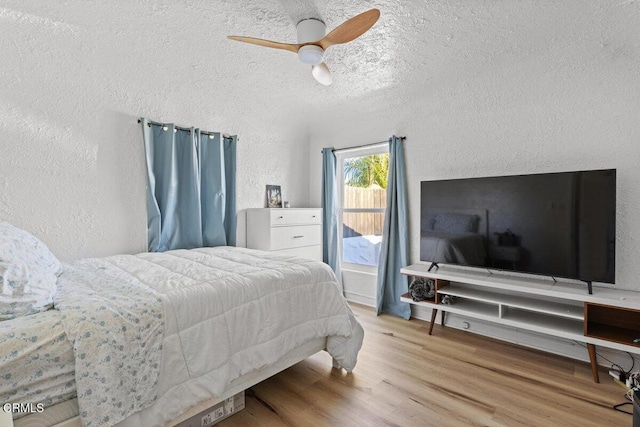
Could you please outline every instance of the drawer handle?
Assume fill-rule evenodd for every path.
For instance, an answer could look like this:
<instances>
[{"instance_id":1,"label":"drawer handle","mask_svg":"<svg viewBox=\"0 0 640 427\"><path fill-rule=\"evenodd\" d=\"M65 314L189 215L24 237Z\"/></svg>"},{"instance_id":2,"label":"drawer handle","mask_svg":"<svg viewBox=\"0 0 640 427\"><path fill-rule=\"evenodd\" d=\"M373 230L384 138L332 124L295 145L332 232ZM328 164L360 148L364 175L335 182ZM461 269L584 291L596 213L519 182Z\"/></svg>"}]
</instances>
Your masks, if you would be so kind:
<instances>
[{"instance_id":1,"label":"drawer handle","mask_svg":"<svg viewBox=\"0 0 640 427\"><path fill-rule=\"evenodd\" d=\"M283 219L283 216L280 216L277 218L282 219Z\"/></svg>"},{"instance_id":2,"label":"drawer handle","mask_svg":"<svg viewBox=\"0 0 640 427\"><path fill-rule=\"evenodd\" d=\"M301 235L296 235L298 236L293 236L294 239L302 238L305 236Z\"/></svg>"}]
</instances>

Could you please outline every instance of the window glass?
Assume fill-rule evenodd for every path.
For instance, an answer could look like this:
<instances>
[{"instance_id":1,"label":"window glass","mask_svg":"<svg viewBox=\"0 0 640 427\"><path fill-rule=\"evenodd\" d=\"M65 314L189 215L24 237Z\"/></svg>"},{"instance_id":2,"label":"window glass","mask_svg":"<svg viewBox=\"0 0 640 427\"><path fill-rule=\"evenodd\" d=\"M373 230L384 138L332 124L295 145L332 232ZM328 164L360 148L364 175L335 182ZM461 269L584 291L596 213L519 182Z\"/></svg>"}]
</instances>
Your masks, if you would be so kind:
<instances>
[{"instance_id":1,"label":"window glass","mask_svg":"<svg viewBox=\"0 0 640 427\"><path fill-rule=\"evenodd\" d=\"M343 168L344 176L344 208L380 208L384 209L386 206L386 193L389 159L388 153L345 159Z\"/></svg>"},{"instance_id":2,"label":"window glass","mask_svg":"<svg viewBox=\"0 0 640 427\"><path fill-rule=\"evenodd\" d=\"M342 262L374 266L378 264L384 220L384 213L386 205L386 192L389 158L386 153L344 158L342 165L342 183L341 193L342 206L341 210L342 224L341 236L342 240Z\"/></svg>"}]
</instances>

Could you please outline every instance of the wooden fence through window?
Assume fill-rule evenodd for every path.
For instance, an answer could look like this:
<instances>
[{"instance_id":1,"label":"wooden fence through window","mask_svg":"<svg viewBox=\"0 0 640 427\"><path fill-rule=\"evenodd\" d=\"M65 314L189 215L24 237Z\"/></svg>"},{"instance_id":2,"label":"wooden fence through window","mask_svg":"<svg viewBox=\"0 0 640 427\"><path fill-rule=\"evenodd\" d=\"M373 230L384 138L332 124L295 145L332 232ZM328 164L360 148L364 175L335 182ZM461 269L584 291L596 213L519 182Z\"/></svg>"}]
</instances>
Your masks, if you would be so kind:
<instances>
[{"instance_id":1,"label":"wooden fence through window","mask_svg":"<svg viewBox=\"0 0 640 427\"><path fill-rule=\"evenodd\" d=\"M382 235L384 220L384 213L349 213L345 212L343 215L343 238L365 235ZM345 186L344 190L344 208L379 208L384 209L386 206L386 189L375 187L366 188Z\"/></svg>"}]
</instances>

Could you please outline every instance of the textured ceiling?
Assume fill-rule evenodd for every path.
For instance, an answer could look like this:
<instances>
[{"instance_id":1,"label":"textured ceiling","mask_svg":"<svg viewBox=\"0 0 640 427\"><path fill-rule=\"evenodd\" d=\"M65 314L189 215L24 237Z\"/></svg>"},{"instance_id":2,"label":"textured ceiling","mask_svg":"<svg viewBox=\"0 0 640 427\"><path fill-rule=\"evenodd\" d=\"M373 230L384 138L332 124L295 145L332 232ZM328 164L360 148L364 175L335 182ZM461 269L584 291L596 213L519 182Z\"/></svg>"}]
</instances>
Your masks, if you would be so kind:
<instances>
[{"instance_id":1,"label":"textured ceiling","mask_svg":"<svg viewBox=\"0 0 640 427\"><path fill-rule=\"evenodd\" d=\"M629 10L622 19L637 20L638 4L635 0L603 1L496 0L492 1L444 0L414 1L387 0L367 1L211 1L177 0L124 2L75 0L41 1L3 0L0 4L0 23L14 31L27 33L25 46L4 46L8 51L4 57L19 61L22 73L3 76L8 81L38 76L43 87L54 87L69 76L52 73L42 82L42 63L52 64L52 69L65 69L60 63L74 64L74 77L80 84L107 70L109 77L102 82L103 88L113 93L120 104L139 107L147 102L149 111L160 98L169 101L178 96L192 98L195 102L219 102L222 110L237 115L239 109L246 117L267 111L275 124L292 123L311 130L355 110L363 114L384 104L392 108L418 92L426 98L437 93L439 100L447 102L442 90L464 90L465 78L485 73L509 72L540 56L562 59L569 49L597 47L610 52L610 60L638 53L638 33L621 34L620 28L635 28L627 22L619 23L621 13L610 14L613 9ZM295 24L302 19L311 17L324 20L328 32L347 19L373 7L381 9L381 18L371 30L351 43L331 47L324 57L334 76L334 85L323 87L312 78L309 67L300 63L295 54L226 40L227 35L244 35L286 42L296 42ZM164 81L161 96L144 99L144 90L156 90L158 80ZM154 76L152 89L149 74Z\"/></svg>"}]
</instances>

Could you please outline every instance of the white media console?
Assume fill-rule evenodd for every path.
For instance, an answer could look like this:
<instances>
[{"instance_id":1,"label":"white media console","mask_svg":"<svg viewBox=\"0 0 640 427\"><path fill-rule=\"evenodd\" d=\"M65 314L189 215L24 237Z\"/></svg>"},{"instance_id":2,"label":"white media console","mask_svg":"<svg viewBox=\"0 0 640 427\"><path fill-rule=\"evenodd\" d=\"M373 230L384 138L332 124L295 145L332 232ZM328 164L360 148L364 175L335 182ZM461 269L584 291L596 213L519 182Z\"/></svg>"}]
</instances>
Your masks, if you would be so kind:
<instances>
[{"instance_id":1,"label":"white media console","mask_svg":"<svg viewBox=\"0 0 640 427\"><path fill-rule=\"evenodd\" d=\"M401 273L408 276L427 278L435 281L435 294L432 300L414 302L408 293L401 296L401 300L408 303L431 308L432 312L429 335L431 335L438 311L441 311L441 324L445 325L445 313L449 312L472 318L488 321L585 343L588 349L594 381L599 382L596 351L596 345L640 355L640 292L625 291L606 288L594 288L592 295L587 292L587 287L574 283L566 283L549 280L457 268L444 265L430 271L430 263L419 263L402 268ZM443 298L446 294L452 297L453 303L443 305Z\"/></svg>"}]
</instances>

